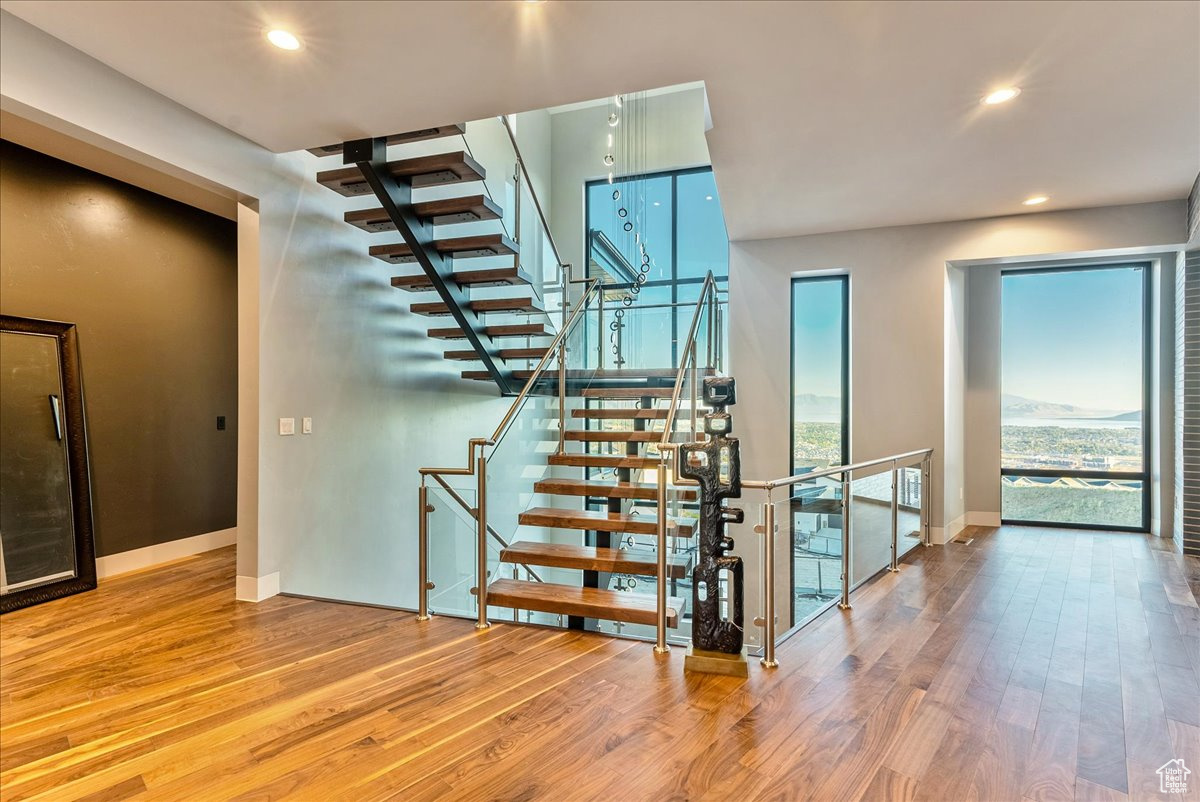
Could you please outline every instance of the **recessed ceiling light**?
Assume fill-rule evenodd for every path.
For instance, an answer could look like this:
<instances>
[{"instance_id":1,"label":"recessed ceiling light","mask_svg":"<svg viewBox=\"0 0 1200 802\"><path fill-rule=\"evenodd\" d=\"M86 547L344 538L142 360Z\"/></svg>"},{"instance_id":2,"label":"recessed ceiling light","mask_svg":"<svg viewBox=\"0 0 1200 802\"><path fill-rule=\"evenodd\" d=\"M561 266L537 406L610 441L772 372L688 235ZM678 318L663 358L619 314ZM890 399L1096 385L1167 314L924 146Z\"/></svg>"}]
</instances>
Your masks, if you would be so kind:
<instances>
[{"instance_id":1,"label":"recessed ceiling light","mask_svg":"<svg viewBox=\"0 0 1200 802\"><path fill-rule=\"evenodd\" d=\"M292 51L298 50L301 46L301 42L294 34L282 29L273 29L266 32L266 37L270 43L281 49Z\"/></svg>"},{"instance_id":2,"label":"recessed ceiling light","mask_svg":"<svg viewBox=\"0 0 1200 802\"><path fill-rule=\"evenodd\" d=\"M1033 196L1023 201L1023 205L1032 206L1043 204L1049 200L1049 196L1040 195Z\"/></svg>"},{"instance_id":3,"label":"recessed ceiling light","mask_svg":"<svg viewBox=\"0 0 1200 802\"><path fill-rule=\"evenodd\" d=\"M705 198L706 201L710 201L713 200L713 196L711 195L707 195Z\"/></svg>"},{"instance_id":4,"label":"recessed ceiling light","mask_svg":"<svg viewBox=\"0 0 1200 802\"><path fill-rule=\"evenodd\" d=\"M1018 87L1006 87L994 90L987 95L983 97L981 102L986 105L998 105L1009 101L1017 97L1021 91Z\"/></svg>"},{"instance_id":5,"label":"recessed ceiling light","mask_svg":"<svg viewBox=\"0 0 1200 802\"><path fill-rule=\"evenodd\" d=\"M652 204L656 207L660 206L661 204L660 202L656 201Z\"/></svg>"}]
</instances>

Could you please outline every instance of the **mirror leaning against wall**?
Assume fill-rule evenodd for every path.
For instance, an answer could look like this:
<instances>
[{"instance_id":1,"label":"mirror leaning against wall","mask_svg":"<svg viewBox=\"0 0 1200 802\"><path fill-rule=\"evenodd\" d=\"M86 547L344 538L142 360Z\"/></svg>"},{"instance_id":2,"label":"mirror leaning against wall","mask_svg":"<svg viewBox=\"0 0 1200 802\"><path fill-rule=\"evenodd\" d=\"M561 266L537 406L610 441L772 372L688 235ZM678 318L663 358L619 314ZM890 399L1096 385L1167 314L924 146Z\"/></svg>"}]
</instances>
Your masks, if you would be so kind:
<instances>
[{"instance_id":1,"label":"mirror leaning against wall","mask_svg":"<svg viewBox=\"0 0 1200 802\"><path fill-rule=\"evenodd\" d=\"M74 324L0 315L0 614L95 588L96 578L85 419L76 329Z\"/></svg>"}]
</instances>

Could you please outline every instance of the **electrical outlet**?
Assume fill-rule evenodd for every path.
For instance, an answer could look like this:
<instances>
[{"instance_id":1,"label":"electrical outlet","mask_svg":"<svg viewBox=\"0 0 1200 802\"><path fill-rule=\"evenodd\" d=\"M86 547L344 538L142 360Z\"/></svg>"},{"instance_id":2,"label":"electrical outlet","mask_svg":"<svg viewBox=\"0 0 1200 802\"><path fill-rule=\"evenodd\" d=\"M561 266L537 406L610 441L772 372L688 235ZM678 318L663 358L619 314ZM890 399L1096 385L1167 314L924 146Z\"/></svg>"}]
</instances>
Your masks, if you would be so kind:
<instances>
[{"instance_id":1,"label":"electrical outlet","mask_svg":"<svg viewBox=\"0 0 1200 802\"><path fill-rule=\"evenodd\" d=\"M295 435L295 418L279 418L279 434L282 436Z\"/></svg>"},{"instance_id":2,"label":"electrical outlet","mask_svg":"<svg viewBox=\"0 0 1200 802\"><path fill-rule=\"evenodd\" d=\"M221 415L216 417L216 426L217 430L222 431L226 429L226 416Z\"/></svg>"},{"instance_id":3,"label":"electrical outlet","mask_svg":"<svg viewBox=\"0 0 1200 802\"><path fill-rule=\"evenodd\" d=\"M302 434L312 434L313 430L313 419L310 417L304 417L302 420L302 426L301 430Z\"/></svg>"}]
</instances>

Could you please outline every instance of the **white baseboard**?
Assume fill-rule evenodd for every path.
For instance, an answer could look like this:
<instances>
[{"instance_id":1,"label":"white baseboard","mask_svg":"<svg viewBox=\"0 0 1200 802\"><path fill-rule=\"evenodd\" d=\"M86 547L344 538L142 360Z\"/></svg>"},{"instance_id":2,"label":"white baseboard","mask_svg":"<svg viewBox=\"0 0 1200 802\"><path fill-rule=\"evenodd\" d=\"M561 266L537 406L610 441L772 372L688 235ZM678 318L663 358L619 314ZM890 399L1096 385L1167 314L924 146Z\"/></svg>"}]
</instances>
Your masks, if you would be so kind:
<instances>
[{"instance_id":1,"label":"white baseboard","mask_svg":"<svg viewBox=\"0 0 1200 802\"><path fill-rule=\"evenodd\" d=\"M280 593L280 576L278 571L261 577L241 576L236 576L236 600L257 603Z\"/></svg>"},{"instance_id":2,"label":"white baseboard","mask_svg":"<svg viewBox=\"0 0 1200 802\"><path fill-rule=\"evenodd\" d=\"M97 578L101 580L118 575L147 568L219 548L236 544L237 528L221 530L97 558L96 562Z\"/></svg>"},{"instance_id":3,"label":"white baseboard","mask_svg":"<svg viewBox=\"0 0 1200 802\"><path fill-rule=\"evenodd\" d=\"M1001 524L1001 516L999 512L990 512L972 511L965 514L965 526L999 527Z\"/></svg>"},{"instance_id":4,"label":"white baseboard","mask_svg":"<svg viewBox=\"0 0 1200 802\"><path fill-rule=\"evenodd\" d=\"M966 514L951 521L943 527L930 527L931 542L936 545L943 545L952 540L966 527Z\"/></svg>"}]
</instances>

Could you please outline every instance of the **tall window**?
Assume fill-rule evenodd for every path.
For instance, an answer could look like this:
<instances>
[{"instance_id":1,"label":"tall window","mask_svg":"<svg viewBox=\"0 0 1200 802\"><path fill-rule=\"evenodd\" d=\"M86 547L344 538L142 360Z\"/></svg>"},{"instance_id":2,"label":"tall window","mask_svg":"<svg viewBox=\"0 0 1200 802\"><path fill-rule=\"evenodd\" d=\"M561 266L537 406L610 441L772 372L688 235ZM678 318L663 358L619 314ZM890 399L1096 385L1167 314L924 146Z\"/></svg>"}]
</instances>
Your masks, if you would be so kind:
<instances>
[{"instance_id":1,"label":"tall window","mask_svg":"<svg viewBox=\"0 0 1200 802\"><path fill-rule=\"evenodd\" d=\"M1007 522L1148 531L1150 516L1148 459L1149 355L1148 267L1140 263L1097 267L1006 271L1002 278L1002 404L1001 458L1002 516Z\"/></svg>"},{"instance_id":2,"label":"tall window","mask_svg":"<svg viewBox=\"0 0 1200 802\"><path fill-rule=\"evenodd\" d=\"M679 345L685 340L692 315L704 277L711 269L721 290L728 287L728 239L712 169L707 167L680 171L656 173L629 180L588 182L586 189L585 237L590 272L598 265L623 260L628 268L634 270L642 263L636 235L644 237L653 266L636 302L639 307L659 306L657 311L640 312L631 323L639 328L626 331L627 347L640 349L642 365L668 366L677 364ZM625 228L636 213L639 223L626 232Z\"/></svg>"},{"instance_id":3,"label":"tall window","mask_svg":"<svg viewBox=\"0 0 1200 802\"><path fill-rule=\"evenodd\" d=\"M848 463L848 406L849 402L848 385L848 275L792 279L792 323L791 364L792 474Z\"/></svg>"}]
</instances>

